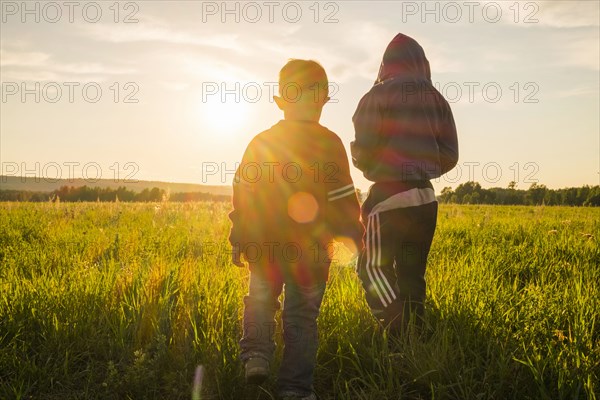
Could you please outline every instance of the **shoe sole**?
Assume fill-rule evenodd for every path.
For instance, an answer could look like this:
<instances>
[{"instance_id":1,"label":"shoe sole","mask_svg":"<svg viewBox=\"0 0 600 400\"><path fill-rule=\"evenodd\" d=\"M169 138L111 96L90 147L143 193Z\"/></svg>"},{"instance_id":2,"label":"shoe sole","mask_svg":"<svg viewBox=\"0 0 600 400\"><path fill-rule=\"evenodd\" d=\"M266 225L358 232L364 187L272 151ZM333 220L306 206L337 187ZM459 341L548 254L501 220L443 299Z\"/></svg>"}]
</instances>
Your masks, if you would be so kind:
<instances>
[{"instance_id":1,"label":"shoe sole","mask_svg":"<svg viewBox=\"0 0 600 400\"><path fill-rule=\"evenodd\" d=\"M255 385L259 385L263 383L267 380L268 376L268 373L260 371L262 372L258 373L251 373L246 375L246 383L249 384Z\"/></svg>"}]
</instances>

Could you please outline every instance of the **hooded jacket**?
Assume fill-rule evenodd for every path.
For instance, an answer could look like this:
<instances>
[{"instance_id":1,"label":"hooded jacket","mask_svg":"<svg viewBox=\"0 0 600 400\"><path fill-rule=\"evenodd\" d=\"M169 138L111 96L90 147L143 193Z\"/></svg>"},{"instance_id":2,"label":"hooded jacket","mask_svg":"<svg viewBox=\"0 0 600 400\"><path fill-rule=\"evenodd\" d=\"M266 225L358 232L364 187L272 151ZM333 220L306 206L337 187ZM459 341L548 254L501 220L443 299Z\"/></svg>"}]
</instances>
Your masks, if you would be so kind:
<instances>
[{"instance_id":1,"label":"hooded jacket","mask_svg":"<svg viewBox=\"0 0 600 400\"><path fill-rule=\"evenodd\" d=\"M354 165L361 170L367 179L374 182L423 182L436 178L451 170L458 162L458 143L455 123L449 104L432 84L429 63L422 48L414 39L399 33L391 42L385 51L376 82L366 95L360 101L353 117L355 132L355 141L351 143L351 152Z\"/></svg>"}]
</instances>

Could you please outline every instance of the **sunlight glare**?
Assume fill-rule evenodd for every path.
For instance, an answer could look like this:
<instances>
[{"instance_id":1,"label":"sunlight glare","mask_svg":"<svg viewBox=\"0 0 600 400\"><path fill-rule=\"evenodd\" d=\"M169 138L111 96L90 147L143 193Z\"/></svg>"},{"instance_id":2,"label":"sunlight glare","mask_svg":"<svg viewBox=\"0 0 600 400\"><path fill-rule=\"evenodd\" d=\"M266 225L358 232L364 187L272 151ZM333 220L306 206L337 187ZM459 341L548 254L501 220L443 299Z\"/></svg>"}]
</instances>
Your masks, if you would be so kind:
<instances>
[{"instance_id":1,"label":"sunlight glare","mask_svg":"<svg viewBox=\"0 0 600 400\"><path fill-rule=\"evenodd\" d=\"M205 101L201 101L199 117L201 126L211 128L220 134L224 134L229 135L237 133L246 125L249 109L247 102L240 98L236 99L234 95L229 95L224 98L219 94L215 95L206 97Z\"/></svg>"}]
</instances>

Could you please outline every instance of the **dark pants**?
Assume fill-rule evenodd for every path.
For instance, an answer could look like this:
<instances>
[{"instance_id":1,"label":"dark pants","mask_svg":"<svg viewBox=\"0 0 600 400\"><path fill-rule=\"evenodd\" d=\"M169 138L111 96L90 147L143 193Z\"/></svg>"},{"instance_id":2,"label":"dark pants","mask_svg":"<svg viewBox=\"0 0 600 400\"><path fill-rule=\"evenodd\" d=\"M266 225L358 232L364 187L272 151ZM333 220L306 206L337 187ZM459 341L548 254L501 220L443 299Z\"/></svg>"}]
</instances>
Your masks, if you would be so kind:
<instances>
[{"instance_id":1,"label":"dark pants","mask_svg":"<svg viewBox=\"0 0 600 400\"><path fill-rule=\"evenodd\" d=\"M244 326L243 337L240 342L242 362L254 356L271 360L275 347L273 337L275 330L274 316L280 305L278 298L285 286L284 302L282 314L284 347L283 358L279 372L277 387L279 392L293 392L308 396L311 393L318 346L317 320L326 285L326 275L321 272L312 275L312 279L300 279L292 273L297 265L268 265L260 263L251 265L249 292L244 299Z\"/></svg>"},{"instance_id":2,"label":"dark pants","mask_svg":"<svg viewBox=\"0 0 600 400\"><path fill-rule=\"evenodd\" d=\"M375 317L392 330L403 330L412 317L420 322L423 312L423 305L426 294L425 272L427 259L435 230L438 206L437 201L419 206L389 210L368 216L369 209L363 209L363 220L367 228L365 236L365 248L361 253L356 267L366 293L366 299Z\"/></svg>"}]
</instances>

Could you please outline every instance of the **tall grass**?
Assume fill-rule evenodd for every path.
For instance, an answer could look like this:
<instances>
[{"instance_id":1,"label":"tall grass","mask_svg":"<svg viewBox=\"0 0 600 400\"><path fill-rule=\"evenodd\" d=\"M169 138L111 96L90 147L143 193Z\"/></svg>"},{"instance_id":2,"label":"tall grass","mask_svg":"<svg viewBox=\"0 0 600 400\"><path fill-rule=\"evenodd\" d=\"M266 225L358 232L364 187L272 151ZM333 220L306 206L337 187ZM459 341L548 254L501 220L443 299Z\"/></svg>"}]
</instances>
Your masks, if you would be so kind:
<instances>
[{"instance_id":1,"label":"tall grass","mask_svg":"<svg viewBox=\"0 0 600 400\"><path fill-rule=\"evenodd\" d=\"M248 389L244 386L237 342L241 334L242 299L247 287L248 271L230 265L227 242L229 226L226 216L228 203L104 204L51 204L1 203L0 208L0 399L190 399L196 366L204 365L204 377L196 386L203 399L272 398L273 378L262 388ZM597 399L600 374L600 251L600 210L579 208L475 206L441 206L427 274L428 285L425 330L400 338L388 337L371 317L348 256L340 251L333 269L319 319L320 335L316 388L322 399Z\"/></svg>"}]
</instances>

